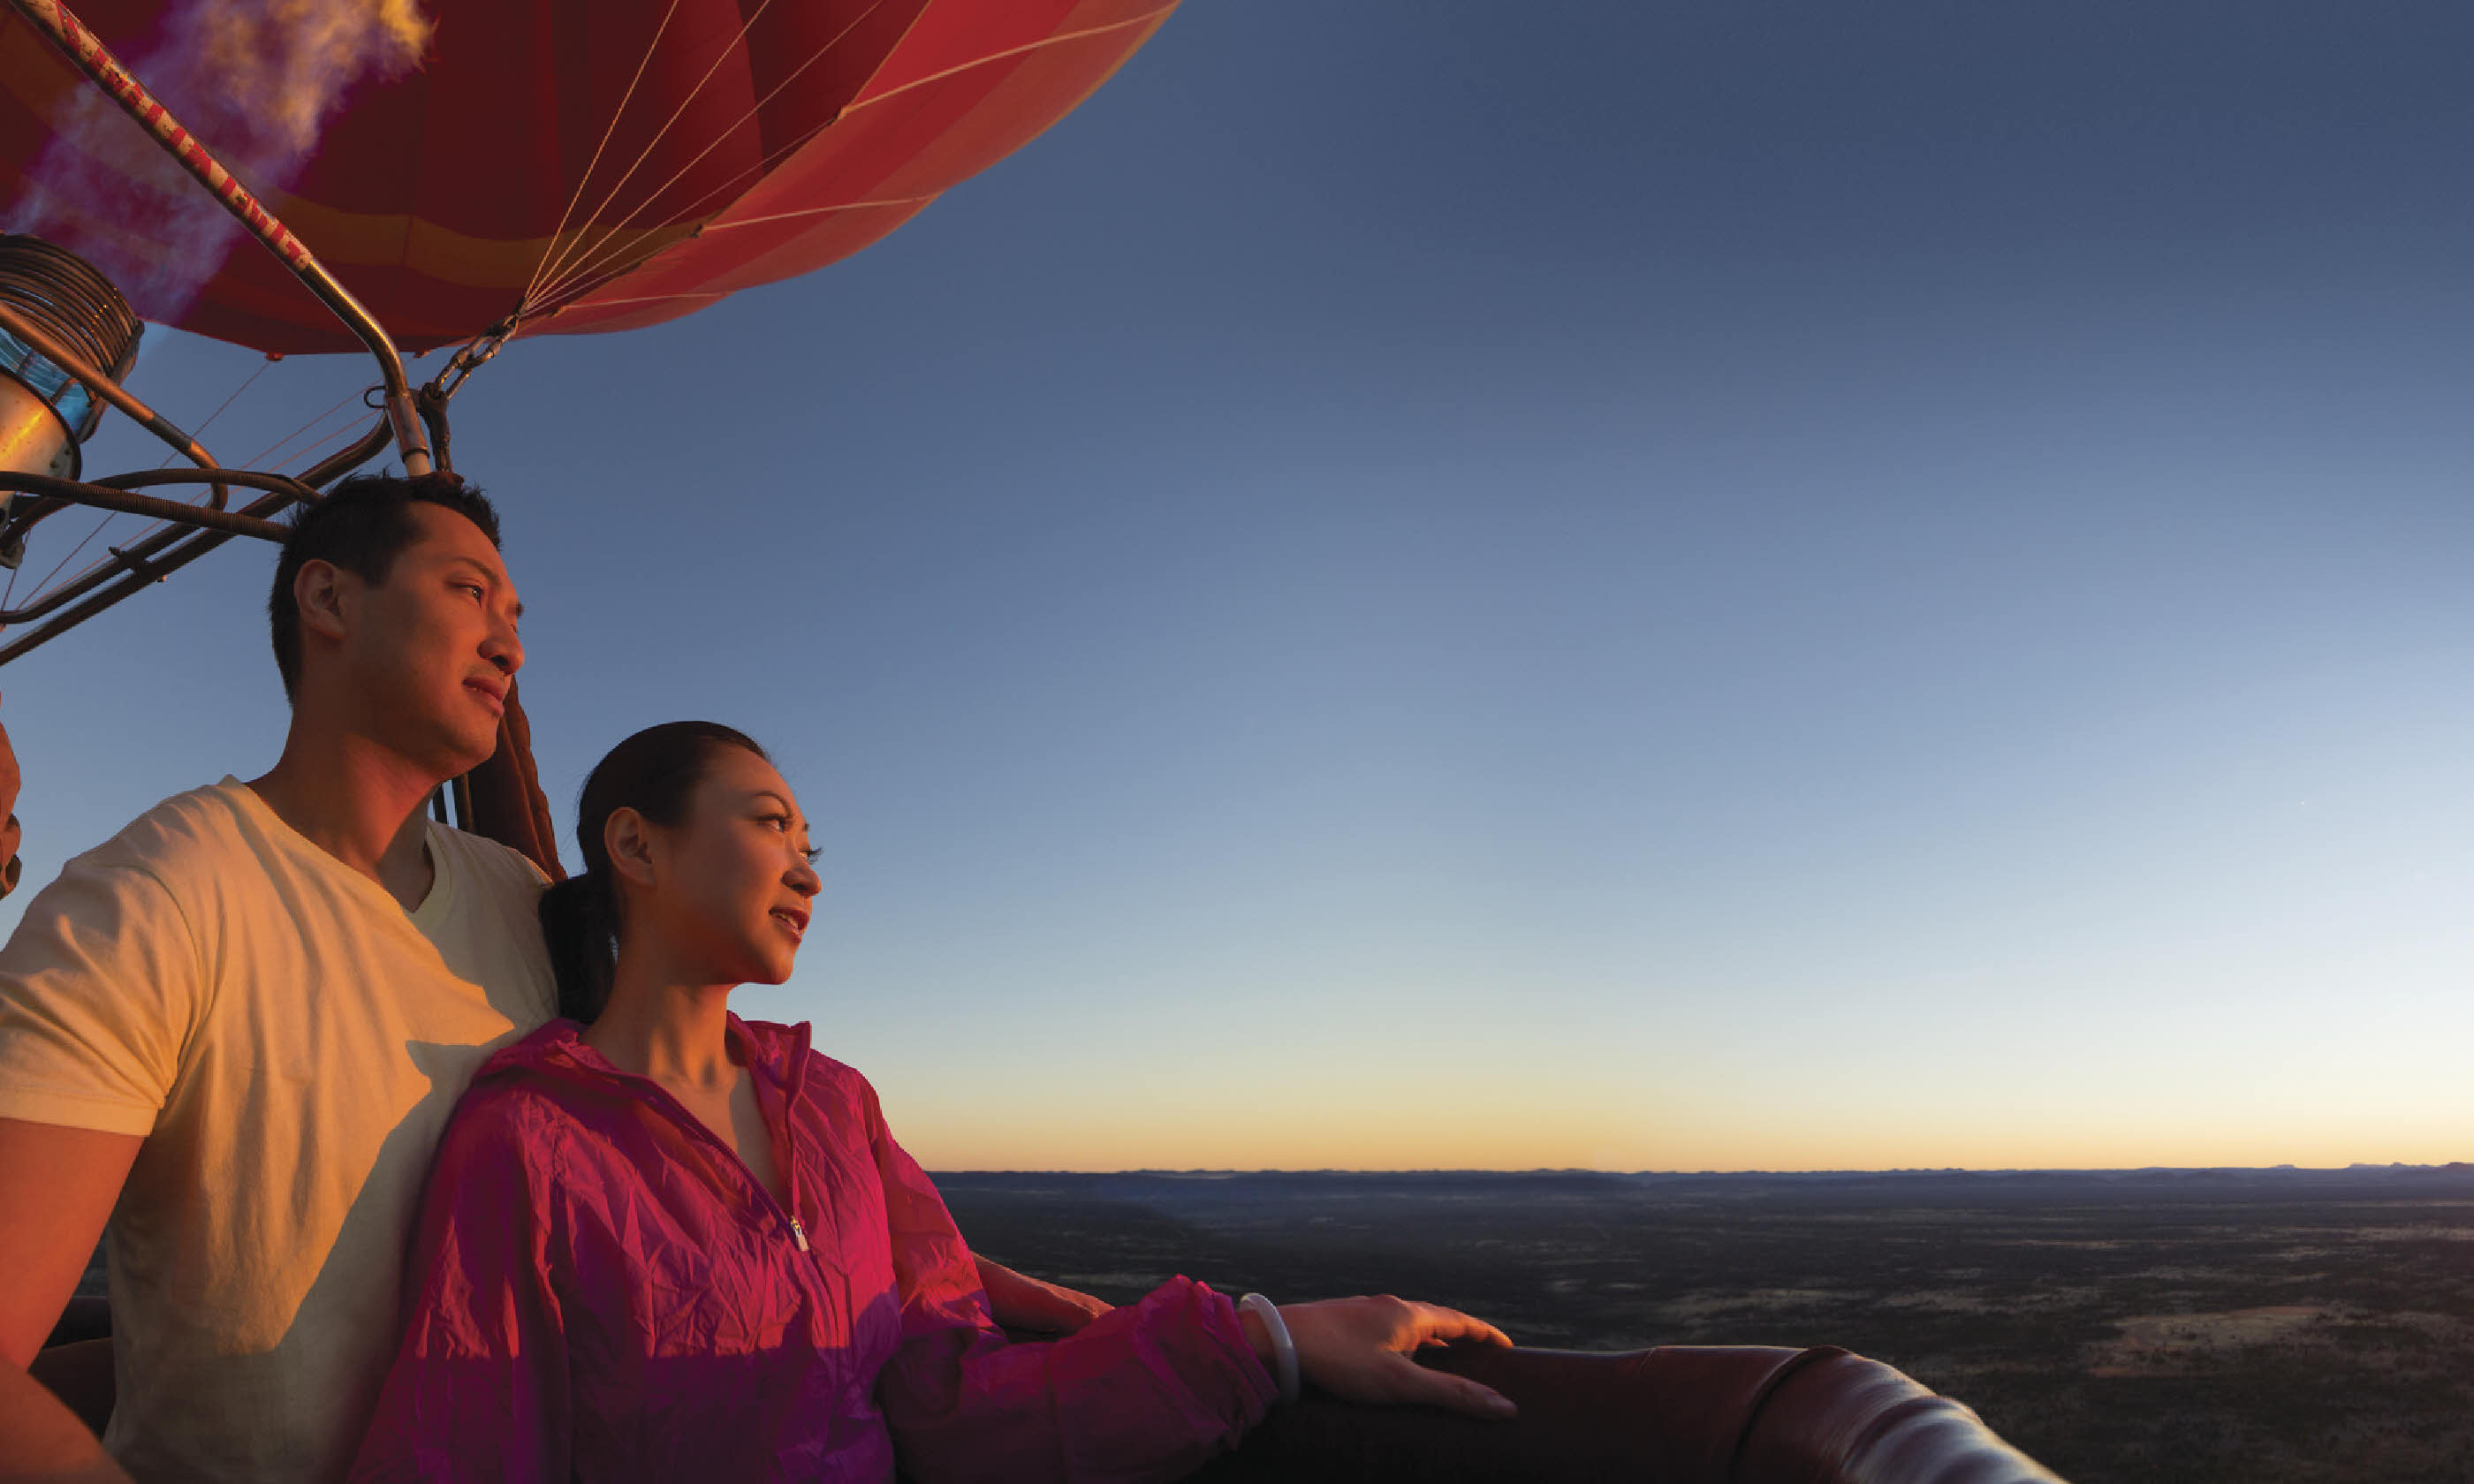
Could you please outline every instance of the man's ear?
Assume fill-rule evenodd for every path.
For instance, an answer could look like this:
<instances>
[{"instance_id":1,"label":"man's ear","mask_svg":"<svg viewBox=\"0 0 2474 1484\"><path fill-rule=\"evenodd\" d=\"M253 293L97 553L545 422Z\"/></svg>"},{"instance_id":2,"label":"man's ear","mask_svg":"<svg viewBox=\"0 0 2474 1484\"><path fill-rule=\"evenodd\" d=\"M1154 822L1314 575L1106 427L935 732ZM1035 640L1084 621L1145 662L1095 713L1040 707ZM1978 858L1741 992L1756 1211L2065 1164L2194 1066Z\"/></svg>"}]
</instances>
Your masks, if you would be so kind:
<instances>
[{"instance_id":1,"label":"man's ear","mask_svg":"<svg viewBox=\"0 0 2474 1484\"><path fill-rule=\"evenodd\" d=\"M646 887L652 886L655 873L655 843L652 828L641 813L629 806L612 810L603 826L604 843L613 870L621 877Z\"/></svg>"},{"instance_id":2,"label":"man's ear","mask_svg":"<svg viewBox=\"0 0 2474 1484\"><path fill-rule=\"evenodd\" d=\"M303 632L314 632L328 639L341 640L348 628L343 572L331 562L316 559L304 562L296 574L293 593Z\"/></svg>"}]
</instances>

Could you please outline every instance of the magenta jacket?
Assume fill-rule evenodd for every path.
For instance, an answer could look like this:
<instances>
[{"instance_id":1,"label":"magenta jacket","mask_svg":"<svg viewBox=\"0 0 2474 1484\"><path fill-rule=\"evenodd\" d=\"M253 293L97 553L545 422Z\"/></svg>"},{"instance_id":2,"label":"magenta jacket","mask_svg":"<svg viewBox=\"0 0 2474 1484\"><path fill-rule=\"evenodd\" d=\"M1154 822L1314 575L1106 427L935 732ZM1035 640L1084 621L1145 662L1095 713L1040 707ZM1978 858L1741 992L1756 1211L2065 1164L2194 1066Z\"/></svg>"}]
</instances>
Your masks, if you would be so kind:
<instances>
[{"instance_id":1,"label":"magenta jacket","mask_svg":"<svg viewBox=\"0 0 2474 1484\"><path fill-rule=\"evenodd\" d=\"M873 1089L853 1069L809 1049L809 1030L732 1019L791 1199L786 1210L723 1142L651 1080L620 1072L558 1019L490 1059L444 1134L416 1233L405 1332L352 1476L365 1481L889 1480L897 1462L915 1480L1163 1480L1193 1471L1263 1417L1275 1392L1224 1296L1182 1277L1059 1343L1011 1344L992 1326L970 1255L930 1180L887 1134Z\"/></svg>"}]
</instances>

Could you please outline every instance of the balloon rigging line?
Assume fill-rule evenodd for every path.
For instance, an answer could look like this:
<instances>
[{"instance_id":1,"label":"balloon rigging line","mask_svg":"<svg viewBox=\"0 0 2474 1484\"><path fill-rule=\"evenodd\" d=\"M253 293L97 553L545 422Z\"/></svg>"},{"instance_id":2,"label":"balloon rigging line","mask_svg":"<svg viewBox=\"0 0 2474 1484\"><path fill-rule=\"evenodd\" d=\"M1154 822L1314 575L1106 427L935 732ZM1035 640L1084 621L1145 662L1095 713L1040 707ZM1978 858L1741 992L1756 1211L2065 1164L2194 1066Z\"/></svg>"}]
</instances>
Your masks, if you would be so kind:
<instances>
[{"instance_id":1,"label":"balloon rigging line","mask_svg":"<svg viewBox=\"0 0 2474 1484\"><path fill-rule=\"evenodd\" d=\"M528 296L527 307L534 307L556 297L582 277L597 273L608 260L591 262L693 168L754 119L803 73L829 54L882 7L885 0L873 0L868 7L777 81L773 87L756 100L657 188L642 197L641 204L594 236L591 224L579 228L578 241L561 251L559 279L535 298ZM618 182L619 186L647 161L662 137L676 124L727 57L727 51L709 69ZM719 191L731 190L747 171L743 168L718 188L707 191L685 210L674 214L682 221L698 216ZM730 46L743 45L770 0L764 0L747 18ZM764 152L757 171L769 169L775 158L773 152ZM616 186L603 203L603 210L618 199ZM833 121L828 120L804 136L811 138ZM662 228L648 229L657 235Z\"/></svg>"},{"instance_id":2,"label":"balloon rigging line","mask_svg":"<svg viewBox=\"0 0 2474 1484\"><path fill-rule=\"evenodd\" d=\"M360 415L347 412L340 421L312 436L287 458L312 467L329 453L348 444L360 435L364 420Z\"/></svg>"},{"instance_id":3,"label":"balloon rigging line","mask_svg":"<svg viewBox=\"0 0 2474 1484\"><path fill-rule=\"evenodd\" d=\"M673 293L618 296L595 299L593 304L595 309L683 300L698 300L711 304L731 297L735 290L716 290L713 291L682 291ZM596 286L624 276L628 270L622 269L595 281ZM590 285L585 292L593 291Z\"/></svg>"},{"instance_id":4,"label":"balloon rigging line","mask_svg":"<svg viewBox=\"0 0 2474 1484\"><path fill-rule=\"evenodd\" d=\"M785 156L797 152L837 121L906 91L1045 47L1145 25L1157 25L1167 7L1144 15L1048 36L915 79L851 104L835 118L817 125L705 193L679 214L683 219L695 216L717 196L733 190L749 170L766 173ZM629 272L661 250L657 248L629 262L624 247L594 261L580 261L574 251L561 254L573 265L537 294L528 289L525 310L532 311L555 299L566 301L579 299ZM592 259L675 181L749 119L803 71L816 62L849 33L847 26L753 106L632 213L612 226L580 256ZM843 203L701 226L700 229L723 229L862 207L910 204L934 199L933 193L880 201ZM642 302L722 295L669 294L642 296L611 302Z\"/></svg>"},{"instance_id":5,"label":"balloon rigging line","mask_svg":"<svg viewBox=\"0 0 2474 1484\"><path fill-rule=\"evenodd\" d=\"M87 532L85 538L61 560L36 586L30 595L30 602L45 593L62 570L114 520L121 517L118 513L108 514ZM81 579L110 564L105 561L98 561L81 571L77 577ZM14 577L12 573L12 586L13 590Z\"/></svg>"},{"instance_id":6,"label":"balloon rigging line","mask_svg":"<svg viewBox=\"0 0 2474 1484\"><path fill-rule=\"evenodd\" d=\"M752 180L743 188L740 182L752 175L760 180L785 158L799 152L838 120L838 116L814 126L772 148L699 196L678 214L684 219L696 217L710 208L716 214L757 182ZM652 252L630 258L631 248L621 248L592 262L572 264L558 283L546 290L536 304L546 304L553 297L563 303L579 299L640 266ZM856 206L895 204L929 200L932 196L883 202L851 203L783 215L815 214ZM650 296L618 301L629 302L700 296L690 294ZM734 222L716 225L709 220L694 228L699 231L747 224ZM703 297L727 298L725 291ZM645 235L658 235L657 229L647 229ZM623 221L616 230L625 230Z\"/></svg>"},{"instance_id":7,"label":"balloon rigging line","mask_svg":"<svg viewBox=\"0 0 2474 1484\"><path fill-rule=\"evenodd\" d=\"M1025 54L1044 47L1148 24L1156 26L1174 5L1169 5L1145 15L1086 28L1069 33L1059 33L972 60L910 81L854 104L848 111L877 105L901 93L988 64ZM1096 91L1100 84L1094 84L1091 91Z\"/></svg>"},{"instance_id":8,"label":"balloon rigging line","mask_svg":"<svg viewBox=\"0 0 2474 1484\"><path fill-rule=\"evenodd\" d=\"M190 431L193 441L201 437L265 371L275 361L271 358L261 359L257 368L203 421ZM177 452L158 464L158 468L169 467L181 455Z\"/></svg>"},{"instance_id":9,"label":"balloon rigging line","mask_svg":"<svg viewBox=\"0 0 2474 1484\"><path fill-rule=\"evenodd\" d=\"M320 424L326 422L348 404L366 395L366 390L357 390L346 394L334 403L249 460L249 466L256 467L266 467L279 451L285 450Z\"/></svg>"},{"instance_id":10,"label":"balloon rigging line","mask_svg":"<svg viewBox=\"0 0 2474 1484\"><path fill-rule=\"evenodd\" d=\"M636 70L612 115L549 239L553 247L559 241L592 180L606 150L629 106L678 7L679 0L671 0ZM534 294L556 254L546 252L526 285L519 305L533 303Z\"/></svg>"},{"instance_id":11,"label":"balloon rigging line","mask_svg":"<svg viewBox=\"0 0 2474 1484\"><path fill-rule=\"evenodd\" d=\"M312 435L299 447L287 454L287 460L313 466L329 454L347 445L360 436L364 419L356 414L347 413L341 421Z\"/></svg>"},{"instance_id":12,"label":"balloon rigging line","mask_svg":"<svg viewBox=\"0 0 2474 1484\"><path fill-rule=\"evenodd\" d=\"M830 119L775 147L708 189L679 213L683 219L695 217L709 206L716 213L756 182L742 183L751 174L760 180L786 156L805 147L833 123ZM622 248L591 263L571 263L558 282L547 287L531 304L537 308L553 300L571 301L641 265L643 258L627 259L632 249ZM659 229L647 229L645 235L658 235ZM703 230L712 224L707 223L696 229Z\"/></svg>"},{"instance_id":13,"label":"balloon rigging line","mask_svg":"<svg viewBox=\"0 0 2474 1484\"><path fill-rule=\"evenodd\" d=\"M587 217L588 222L609 208L617 200L619 192L694 103L704 87L745 41L756 23L774 1L761 0L755 9L745 15L736 36L724 43L694 85L689 89L669 117L652 136L635 160L618 180ZM562 267L571 254L563 249L558 255ZM647 58L654 48L648 44Z\"/></svg>"},{"instance_id":14,"label":"balloon rigging line","mask_svg":"<svg viewBox=\"0 0 2474 1484\"><path fill-rule=\"evenodd\" d=\"M625 230L624 223L594 245L589 259L571 263L558 281L546 287L527 308L533 310L572 301L641 266L656 253L683 238L666 237L662 228L646 228L638 233L638 241L605 251L611 238ZM788 154L794 153L829 125L824 125L746 165L689 203L679 214L682 220L692 219L710 209L716 214L757 183ZM645 238L658 239L648 251L643 245ZM693 228L699 232L711 224L705 223Z\"/></svg>"},{"instance_id":15,"label":"balloon rigging line","mask_svg":"<svg viewBox=\"0 0 2474 1484\"><path fill-rule=\"evenodd\" d=\"M604 249L628 230L630 225L700 162L754 119L786 88L840 44L863 21L881 8L884 0L877 0L779 80L772 88L752 103L695 156L678 169L626 216L612 224L592 244L563 254L567 266L558 279L543 290L539 299L528 300L528 307L555 299L569 299L585 291L577 286L626 256L632 249L623 247L604 256ZM753 171L757 179L749 182L750 189L784 157L804 146L835 121L829 119L811 128L786 146L761 153L757 163L740 169L718 185L710 188L676 215L682 220L700 217L716 197L741 194L739 182ZM640 262L669 244L664 243L640 256ZM579 245L591 227L580 229ZM638 165L651 155L649 146ZM649 228L648 233L658 235L661 228ZM749 32L742 27L741 41ZM726 201L715 210L726 208Z\"/></svg>"},{"instance_id":16,"label":"balloon rigging line","mask_svg":"<svg viewBox=\"0 0 2474 1484\"><path fill-rule=\"evenodd\" d=\"M711 224L708 229L717 231L744 227L805 217L814 217L841 211L915 205L935 199L936 192L923 195L875 200L845 202L733 219L728 222ZM649 299L686 296L645 296Z\"/></svg>"},{"instance_id":17,"label":"balloon rigging line","mask_svg":"<svg viewBox=\"0 0 2474 1484\"><path fill-rule=\"evenodd\" d=\"M364 436L363 424L358 418L349 419L336 431L324 435L321 442L313 443L305 451L304 464L311 466L324 461L327 457L351 445Z\"/></svg>"},{"instance_id":18,"label":"balloon rigging line","mask_svg":"<svg viewBox=\"0 0 2474 1484\"><path fill-rule=\"evenodd\" d=\"M657 188L643 198L642 204L604 229L587 245L582 244L591 227L580 230L577 248L561 252L562 270L537 298L528 292L526 307L535 307L554 298L573 296L565 292L616 259L602 256L604 251L668 190L712 153L756 118L781 92L835 49L884 4L884 0L873 0L869 7L812 52L808 58L783 75L769 90L756 100ZM748 173L742 168L723 185L703 193L681 216L699 216L705 204L722 190L735 190L738 180ZM783 152L769 151L760 154L759 179L777 162ZM834 121L828 120L804 133L793 148L805 146ZM762 4L742 27L738 42L743 42L764 8ZM657 135L628 172L629 177L648 159L661 135ZM686 110L685 102L661 132L666 134ZM719 66L719 60L697 84L698 91ZM603 203L605 207L618 197L615 188ZM622 248L616 256L623 256L630 250Z\"/></svg>"}]
</instances>

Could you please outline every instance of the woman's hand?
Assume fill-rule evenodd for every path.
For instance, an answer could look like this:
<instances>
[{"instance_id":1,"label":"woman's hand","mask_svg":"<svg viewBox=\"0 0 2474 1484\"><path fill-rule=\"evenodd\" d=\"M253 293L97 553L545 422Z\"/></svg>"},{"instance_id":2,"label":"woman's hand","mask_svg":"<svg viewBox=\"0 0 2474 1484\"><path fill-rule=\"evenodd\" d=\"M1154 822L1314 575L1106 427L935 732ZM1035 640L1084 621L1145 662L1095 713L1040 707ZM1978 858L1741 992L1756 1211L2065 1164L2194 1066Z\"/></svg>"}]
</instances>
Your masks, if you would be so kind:
<instances>
[{"instance_id":1,"label":"woman's hand","mask_svg":"<svg viewBox=\"0 0 2474 1484\"><path fill-rule=\"evenodd\" d=\"M1039 1281L975 1255L982 1285L989 1301L992 1316L1000 1328L1035 1333L1062 1335L1077 1332L1093 1320L1111 1311L1111 1305L1092 1296Z\"/></svg>"},{"instance_id":2,"label":"woman's hand","mask_svg":"<svg viewBox=\"0 0 2474 1484\"><path fill-rule=\"evenodd\" d=\"M1279 1311L1297 1350L1301 1375L1323 1390L1345 1400L1366 1403L1435 1405L1481 1419L1509 1419L1517 1411L1510 1400L1477 1382L1419 1367L1407 1357L1420 1348L1468 1339L1510 1348L1512 1341L1493 1326L1453 1309L1384 1295L1279 1305ZM1267 1364L1271 1355L1269 1337L1254 1314L1243 1314L1241 1320Z\"/></svg>"}]
</instances>

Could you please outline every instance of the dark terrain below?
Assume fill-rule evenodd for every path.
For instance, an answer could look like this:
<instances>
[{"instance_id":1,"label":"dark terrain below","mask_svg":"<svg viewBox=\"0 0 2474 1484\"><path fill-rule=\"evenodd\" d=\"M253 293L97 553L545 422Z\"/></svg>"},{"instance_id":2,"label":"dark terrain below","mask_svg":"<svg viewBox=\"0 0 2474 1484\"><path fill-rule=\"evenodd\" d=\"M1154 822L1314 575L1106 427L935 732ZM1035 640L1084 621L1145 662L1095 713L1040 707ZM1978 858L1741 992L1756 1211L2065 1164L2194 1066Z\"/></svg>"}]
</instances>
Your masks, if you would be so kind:
<instances>
[{"instance_id":1,"label":"dark terrain below","mask_svg":"<svg viewBox=\"0 0 2474 1484\"><path fill-rule=\"evenodd\" d=\"M2474 1165L2347 1169L1685 1176L1584 1173L938 1175L937 1183L971 1245L1014 1267L1124 1303L1180 1271L1235 1294L1256 1288L1283 1300L1386 1291L1451 1304L1494 1321L1523 1344L1603 1351L1677 1344L1838 1345L1886 1361L1973 1406L2000 1432L2074 1483L2379 1480L2385 1484L2474 1479Z\"/></svg>"}]
</instances>

